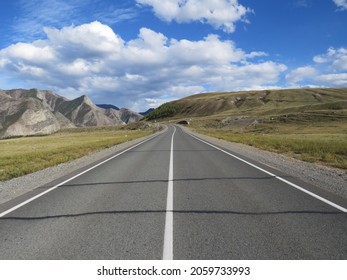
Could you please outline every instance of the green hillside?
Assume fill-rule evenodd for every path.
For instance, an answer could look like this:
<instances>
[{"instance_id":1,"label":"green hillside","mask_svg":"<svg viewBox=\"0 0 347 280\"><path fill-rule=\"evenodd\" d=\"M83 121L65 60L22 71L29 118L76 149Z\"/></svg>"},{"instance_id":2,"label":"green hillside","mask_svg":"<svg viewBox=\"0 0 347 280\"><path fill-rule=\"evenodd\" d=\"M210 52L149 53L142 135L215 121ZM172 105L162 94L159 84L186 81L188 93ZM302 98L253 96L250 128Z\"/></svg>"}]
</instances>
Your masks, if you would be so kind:
<instances>
[{"instance_id":1,"label":"green hillside","mask_svg":"<svg viewBox=\"0 0 347 280\"><path fill-rule=\"evenodd\" d=\"M254 91L229 92L221 93L207 93L195 95L165 104L152 112L147 119L153 119L189 117L198 117L218 115L245 115L257 116L278 115L292 113L301 113L309 111L334 110L342 110L347 109L347 89L334 89L332 88L328 89L317 88L313 89L296 89L276 90ZM166 107L176 107L175 111L168 114L160 114Z\"/></svg>"}]
</instances>

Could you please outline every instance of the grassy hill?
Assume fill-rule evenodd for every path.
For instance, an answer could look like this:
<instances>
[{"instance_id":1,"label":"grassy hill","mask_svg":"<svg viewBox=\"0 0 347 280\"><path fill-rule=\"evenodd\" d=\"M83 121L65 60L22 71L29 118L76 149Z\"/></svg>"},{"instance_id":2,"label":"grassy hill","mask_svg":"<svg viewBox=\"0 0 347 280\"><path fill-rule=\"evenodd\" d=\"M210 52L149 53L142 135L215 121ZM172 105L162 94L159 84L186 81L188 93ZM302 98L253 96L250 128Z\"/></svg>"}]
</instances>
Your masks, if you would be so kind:
<instances>
[{"instance_id":1,"label":"grassy hill","mask_svg":"<svg viewBox=\"0 0 347 280\"><path fill-rule=\"evenodd\" d=\"M313 89L297 89L275 90L233 92L225 93L207 93L194 95L162 105L148 116L150 120L170 121L189 120L191 128L201 133L233 142L237 142L276 152L282 153L303 160L322 164L347 170L347 89L321 88Z\"/></svg>"},{"instance_id":2,"label":"grassy hill","mask_svg":"<svg viewBox=\"0 0 347 280\"><path fill-rule=\"evenodd\" d=\"M175 118L186 117L198 117L218 115L218 116L229 115L245 115L257 116L278 115L292 113L302 113L307 111L336 110L347 109L347 89L320 89L296 89L276 90L254 91L229 92L221 93L207 93L194 95L175 101L164 104L150 114L149 119ZM162 111L166 108L175 108L174 112L171 110L169 114L157 113Z\"/></svg>"}]
</instances>

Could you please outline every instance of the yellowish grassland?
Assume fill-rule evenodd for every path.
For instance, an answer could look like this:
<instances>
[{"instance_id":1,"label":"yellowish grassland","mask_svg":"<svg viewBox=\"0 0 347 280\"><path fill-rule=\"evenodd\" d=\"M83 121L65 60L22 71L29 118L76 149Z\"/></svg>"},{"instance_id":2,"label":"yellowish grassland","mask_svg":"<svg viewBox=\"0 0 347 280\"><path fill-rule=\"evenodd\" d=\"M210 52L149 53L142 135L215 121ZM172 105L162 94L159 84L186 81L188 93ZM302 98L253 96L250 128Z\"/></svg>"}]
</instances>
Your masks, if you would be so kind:
<instances>
[{"instance_id":1,"label":"yellowish grassland","mask_svg":"<svg viewBox=\"0 0 347 280\"><path fill-rule=\"evenodd\" d=\"M269 151L285 154L304 161L320 163L328 166L335 167L347 170L347 121L337 122L302 123L276 124L270 124L264 123L251 128L235 129L209 129L196 127L197 132L221 139L233 142L242 143Z\"/></svg>"},{"instance_id":2,"label":"yellowish grassland","mask_svg":"<svg viewBox=\"0 0 347 280\"><path fill-rule=\"evenodd\" d=\"M108 128L86 128L67 130L51 135L47 136L6 139L0 141L0 180L3 181L30 173L84 156L96 151L151 134L153 132L149 130L142 131L138 130L121 130L118 128L106 127Z\"/></svg>"}]
</instances>

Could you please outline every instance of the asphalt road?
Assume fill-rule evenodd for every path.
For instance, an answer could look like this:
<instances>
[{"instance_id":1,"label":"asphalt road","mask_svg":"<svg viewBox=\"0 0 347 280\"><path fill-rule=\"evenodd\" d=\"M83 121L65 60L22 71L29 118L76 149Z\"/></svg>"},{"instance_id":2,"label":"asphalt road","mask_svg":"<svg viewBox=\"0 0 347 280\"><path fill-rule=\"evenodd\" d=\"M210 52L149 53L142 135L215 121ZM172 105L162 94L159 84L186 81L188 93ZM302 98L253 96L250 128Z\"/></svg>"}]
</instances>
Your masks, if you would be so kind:
<instances>
[{"instance_id":1,"label":"asphalt road","mask_svg":"<svg viewBox=\"0 0 347 280\"><path fill-rule=\"evenodd\" d=\"M167 131L68 181L52 189L55 183L35 192L47 190L47 193L27 203L27 196L6 204L7 209L0 208L0 259L190 259L347 259L347 226L346 201L339 200L337 207L334 201L322 201L321 197L313 197L315 188L304 183L247 159L253 166L189 135L179 127L169 126ZM287 183L285 179L311 192L306 193ZM7 211L21 202L25 203L18 209ZM266 174L260 167L270 172Z\"/></svg>"}]
</instances>

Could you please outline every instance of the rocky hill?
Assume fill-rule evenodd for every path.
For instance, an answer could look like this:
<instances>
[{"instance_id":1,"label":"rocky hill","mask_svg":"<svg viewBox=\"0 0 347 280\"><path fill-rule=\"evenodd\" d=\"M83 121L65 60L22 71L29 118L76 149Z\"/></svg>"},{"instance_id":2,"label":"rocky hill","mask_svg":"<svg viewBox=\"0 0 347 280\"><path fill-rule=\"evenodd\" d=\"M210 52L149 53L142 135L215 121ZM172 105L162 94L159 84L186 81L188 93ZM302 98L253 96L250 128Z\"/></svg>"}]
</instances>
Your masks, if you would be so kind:
<instances>
[{"instance_id":1,"label":"rocky hill","mask_svg":"<svg viewBox=\"0 0 347 280\"><path fill-rule=\"evenodd\" d=\"M97 106L86 96L82 96L73 100L69 100L50 91L45 91L34 89L29 90L19 89L13 90L0 90L0 138L31 135L49 134L57 131L63 128L68 128L84 126L107 126L123 124L140 120L143 117L139 114L127 109L123 109L117 110L112 108L104 109Z\"/></svg>"},{"instance_id":2,"label":"rocky hill","mask_svg":"<svg viewBox=\"0 0 347 280\"><path fill-rule=\"evenodd\" d=\"M97 106L104 109L114 109L118 110L121 109L111 104L96 104L96 106Z\"/></svg>"}]
</instances>

